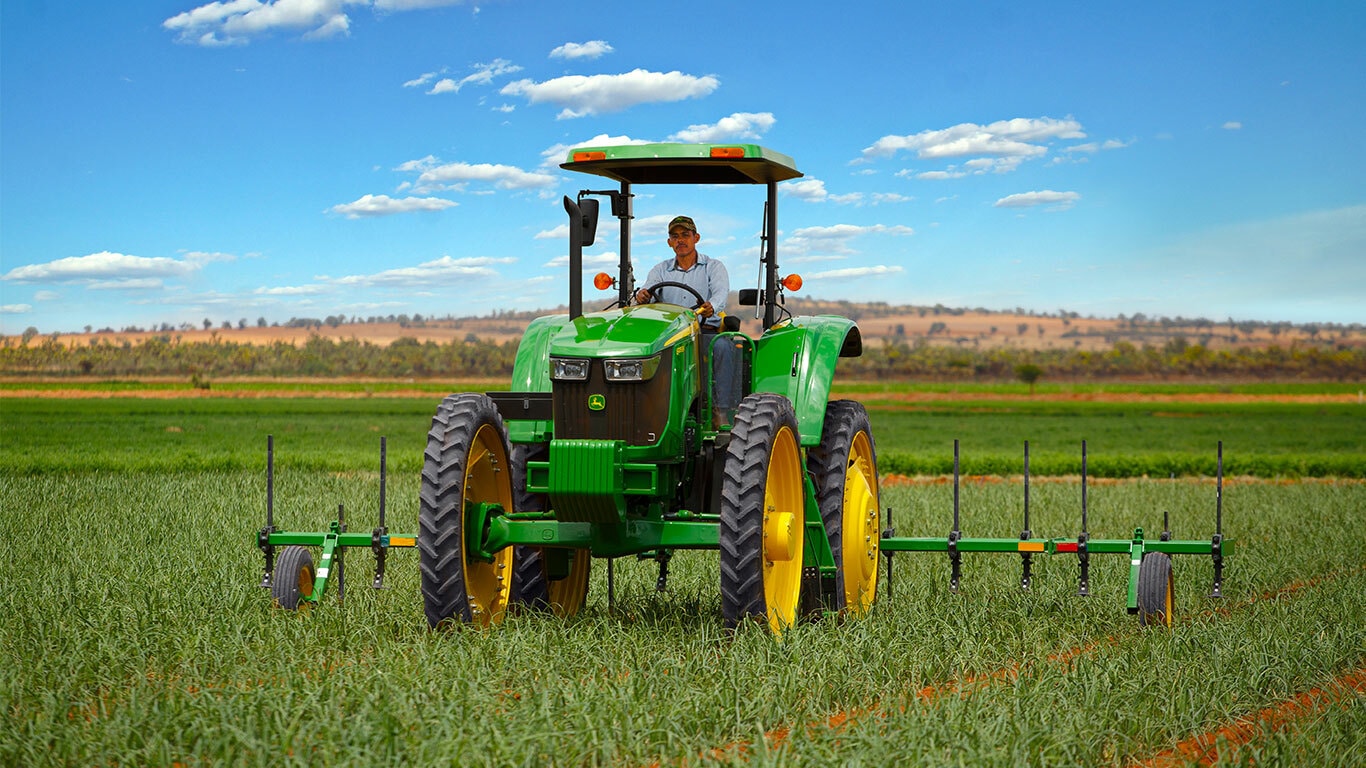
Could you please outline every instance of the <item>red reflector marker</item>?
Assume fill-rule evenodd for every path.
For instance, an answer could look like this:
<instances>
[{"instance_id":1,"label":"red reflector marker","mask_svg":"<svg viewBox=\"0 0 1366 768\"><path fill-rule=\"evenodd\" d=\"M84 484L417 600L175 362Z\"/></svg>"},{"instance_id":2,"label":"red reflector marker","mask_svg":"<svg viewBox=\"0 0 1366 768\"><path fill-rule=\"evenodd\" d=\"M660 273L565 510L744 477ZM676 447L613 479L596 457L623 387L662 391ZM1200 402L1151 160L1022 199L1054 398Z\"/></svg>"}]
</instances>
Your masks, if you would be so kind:
<instances>
[{"instance_id":1,"label":"red reflector marker","mask_svg":"<svg viewBox=\"0 0 1366 768\"><path fill-rule=\"evenodd\" d=\"M1078 552L1078 546L1077 542L1059 542L1056 546L1055 552Z\"/></svg>"}]
</instances>

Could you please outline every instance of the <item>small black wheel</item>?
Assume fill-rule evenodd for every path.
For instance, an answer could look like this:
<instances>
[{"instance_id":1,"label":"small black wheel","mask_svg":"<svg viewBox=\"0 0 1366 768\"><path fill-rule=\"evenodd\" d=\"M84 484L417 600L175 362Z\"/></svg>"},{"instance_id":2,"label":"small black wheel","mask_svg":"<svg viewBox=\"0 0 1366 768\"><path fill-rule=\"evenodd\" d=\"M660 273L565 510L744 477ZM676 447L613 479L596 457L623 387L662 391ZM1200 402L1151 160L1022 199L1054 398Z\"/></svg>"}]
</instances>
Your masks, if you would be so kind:
<instances>
[{"instance_id":1,"label":"small black wheel","mask_svg":"<svg viewBox=\"0 0 1366 768\"><path fill-rule=\"evenodd\" d=\"M1141 625L1157 625L1169 627L1172 625L1174 609L1174 580L1170 555L1160 552L1145 552L1140 565L1138 587L1139 616Z\"/></svg>"},{"instance_id":2,"label":"small black wheel","mask_svg":"<svg viewBox=\"0 0 1366 768\"><path fill-rule=\"evenodd\" d=\"M301 601L310 598L313 594L316 574L310 549L297 545L291 545L283 548L275 566L271 583L271 591L274 604L282 609L297 610Z\"/></svg>"},{"instance_id":3,"label":"small black wheel","mask_svg":"<svg viewBox=\"0 0 1366 768\"><path fill-rule=\"evenodd\" d=\"M726 628L734 628L746 620L754 620L778 635L796 622L799 605L803 567L805 516L804 486L797 421L791 402L780 395L756 392L741 400L725 460L719 530L722 611Z\"/></svg>"}]
</instances>

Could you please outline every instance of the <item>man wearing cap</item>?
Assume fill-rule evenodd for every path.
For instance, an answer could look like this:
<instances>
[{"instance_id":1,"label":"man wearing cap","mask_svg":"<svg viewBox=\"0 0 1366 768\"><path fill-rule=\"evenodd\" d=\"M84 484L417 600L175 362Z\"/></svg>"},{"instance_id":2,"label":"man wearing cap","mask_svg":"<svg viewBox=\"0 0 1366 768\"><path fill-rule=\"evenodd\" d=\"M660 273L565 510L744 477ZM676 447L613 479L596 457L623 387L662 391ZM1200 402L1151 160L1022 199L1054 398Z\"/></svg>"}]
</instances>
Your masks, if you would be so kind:
<instances>
[{"instance_id":1,"label":"man wearing cap","mask_svg":"<svg viewBox=\"0 0 1366 768\"><path fill-rule=\"evenodd\" d=\"M728 272L722 263L698 252L696 247L701 238L691 217L677 216L668 224L669 242L675 257L660 262L650 270L644 285L651 286L661 282L679 282L694 288L705 301L696 310L705 329L714 330L720 326L720 315L724 313L729 289ZM696 301L696 297L684 290L676 287L659 288L657 300L690 308ZM643 288L636 293L637 304L650 301L650 294Z\"/></svg>"},{"instance_id":2,"label":"man wearing cap","mask_svg":"<svg viewBox=\"0 0 1366 768\"><path fill-rule=\"evenodd\" d=\"M734 342L729 340L713 344L717 337L710 335L719 331L729 292L728 272L722 263L698 252L696 248L700 238L693 219L687 216L678 216L670 221L668 242L675 256L660 262L651 269L644 284L647 288L662 282L677 282L691 286L704 300L695 310L705 334L703 342L704 349L710 351L714 370L713 425L718 426L732 422L741 395ZM668 286L656 290L655 300L690 307L696 302L696 297L684 289ZM651 301L651 294L643 288L635 296L637 304Z\"/></svg>"}]
</instances>

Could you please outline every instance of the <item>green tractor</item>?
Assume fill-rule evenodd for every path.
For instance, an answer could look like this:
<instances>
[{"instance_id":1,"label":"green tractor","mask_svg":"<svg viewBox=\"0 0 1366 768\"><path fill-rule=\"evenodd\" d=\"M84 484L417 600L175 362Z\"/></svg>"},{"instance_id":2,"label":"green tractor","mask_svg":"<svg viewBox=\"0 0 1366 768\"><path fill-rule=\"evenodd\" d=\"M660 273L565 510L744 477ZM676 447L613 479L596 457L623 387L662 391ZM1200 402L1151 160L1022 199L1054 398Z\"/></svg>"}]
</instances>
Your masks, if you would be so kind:
<instances>
[{"instance_id":1,"label":"green tractor","mask_svg":"<svg viewBox=\"0 0 1366 768\"><path fill-rule=\"evenodd\" d=\"M652 144L573 149L561 167L610 179L620 186L604 191L585 190L563 201L570 222L569 314L542 317L530 323L516 355L510 392L450 394L439 406L429 432L422 473L418 541L425 612L429 623L495 623L518 605L571 615L585 605L592 559L634 556L658 560L662 588L670 556L677 550L719 549L722 610L727 627L753 620L778 633L804 616L819 613L866 614L876 594L880 539L877 459L869 419L860 403L828 399L838 358L861 355L861 333L853 321L837 316L791 316L783 306L783 289L799 287L799 279L780 280L777 253L777 183L801 176L791 158L755 145ZM740 291L740 303L762 313L762 334L756 339L739 331L738 317L724 319L720 333L705 332L693 308L662 303L634 304L635 285L630 262L633 186L637 184L753 184L766 186L761 288ZM599 289L617 289L616 302L600 312L583 311L582 250L594 242L603 196L619 226L619 272L595 279ZM714 418L712 347L731 344L743 391L738 407Z\"/></svg>"}]
</instances>

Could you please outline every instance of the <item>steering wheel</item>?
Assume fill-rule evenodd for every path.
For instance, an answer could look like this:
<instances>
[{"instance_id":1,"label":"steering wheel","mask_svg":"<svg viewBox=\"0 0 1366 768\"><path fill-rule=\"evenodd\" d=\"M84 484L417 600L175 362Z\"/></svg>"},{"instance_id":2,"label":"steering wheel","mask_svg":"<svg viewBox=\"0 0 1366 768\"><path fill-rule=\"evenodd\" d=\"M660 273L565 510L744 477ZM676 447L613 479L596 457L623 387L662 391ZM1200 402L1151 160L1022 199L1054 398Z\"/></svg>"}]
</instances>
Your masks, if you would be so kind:
<instances>
[{"instance_id":1,"label":"steering wheel","mask_svg":"<svg viewBox=\"0 0 1366 768\"><path fill-rule=\"evenodd\" d=\"M697 299L697 303L690 309L697 309L707 301L697 290L690 286L681 282L673 281L663 281L642 289L651 295L655 301L659 301L658 289L666 287L674 287L682 289L688 292Z\"/></svg>"}]
</instances>

